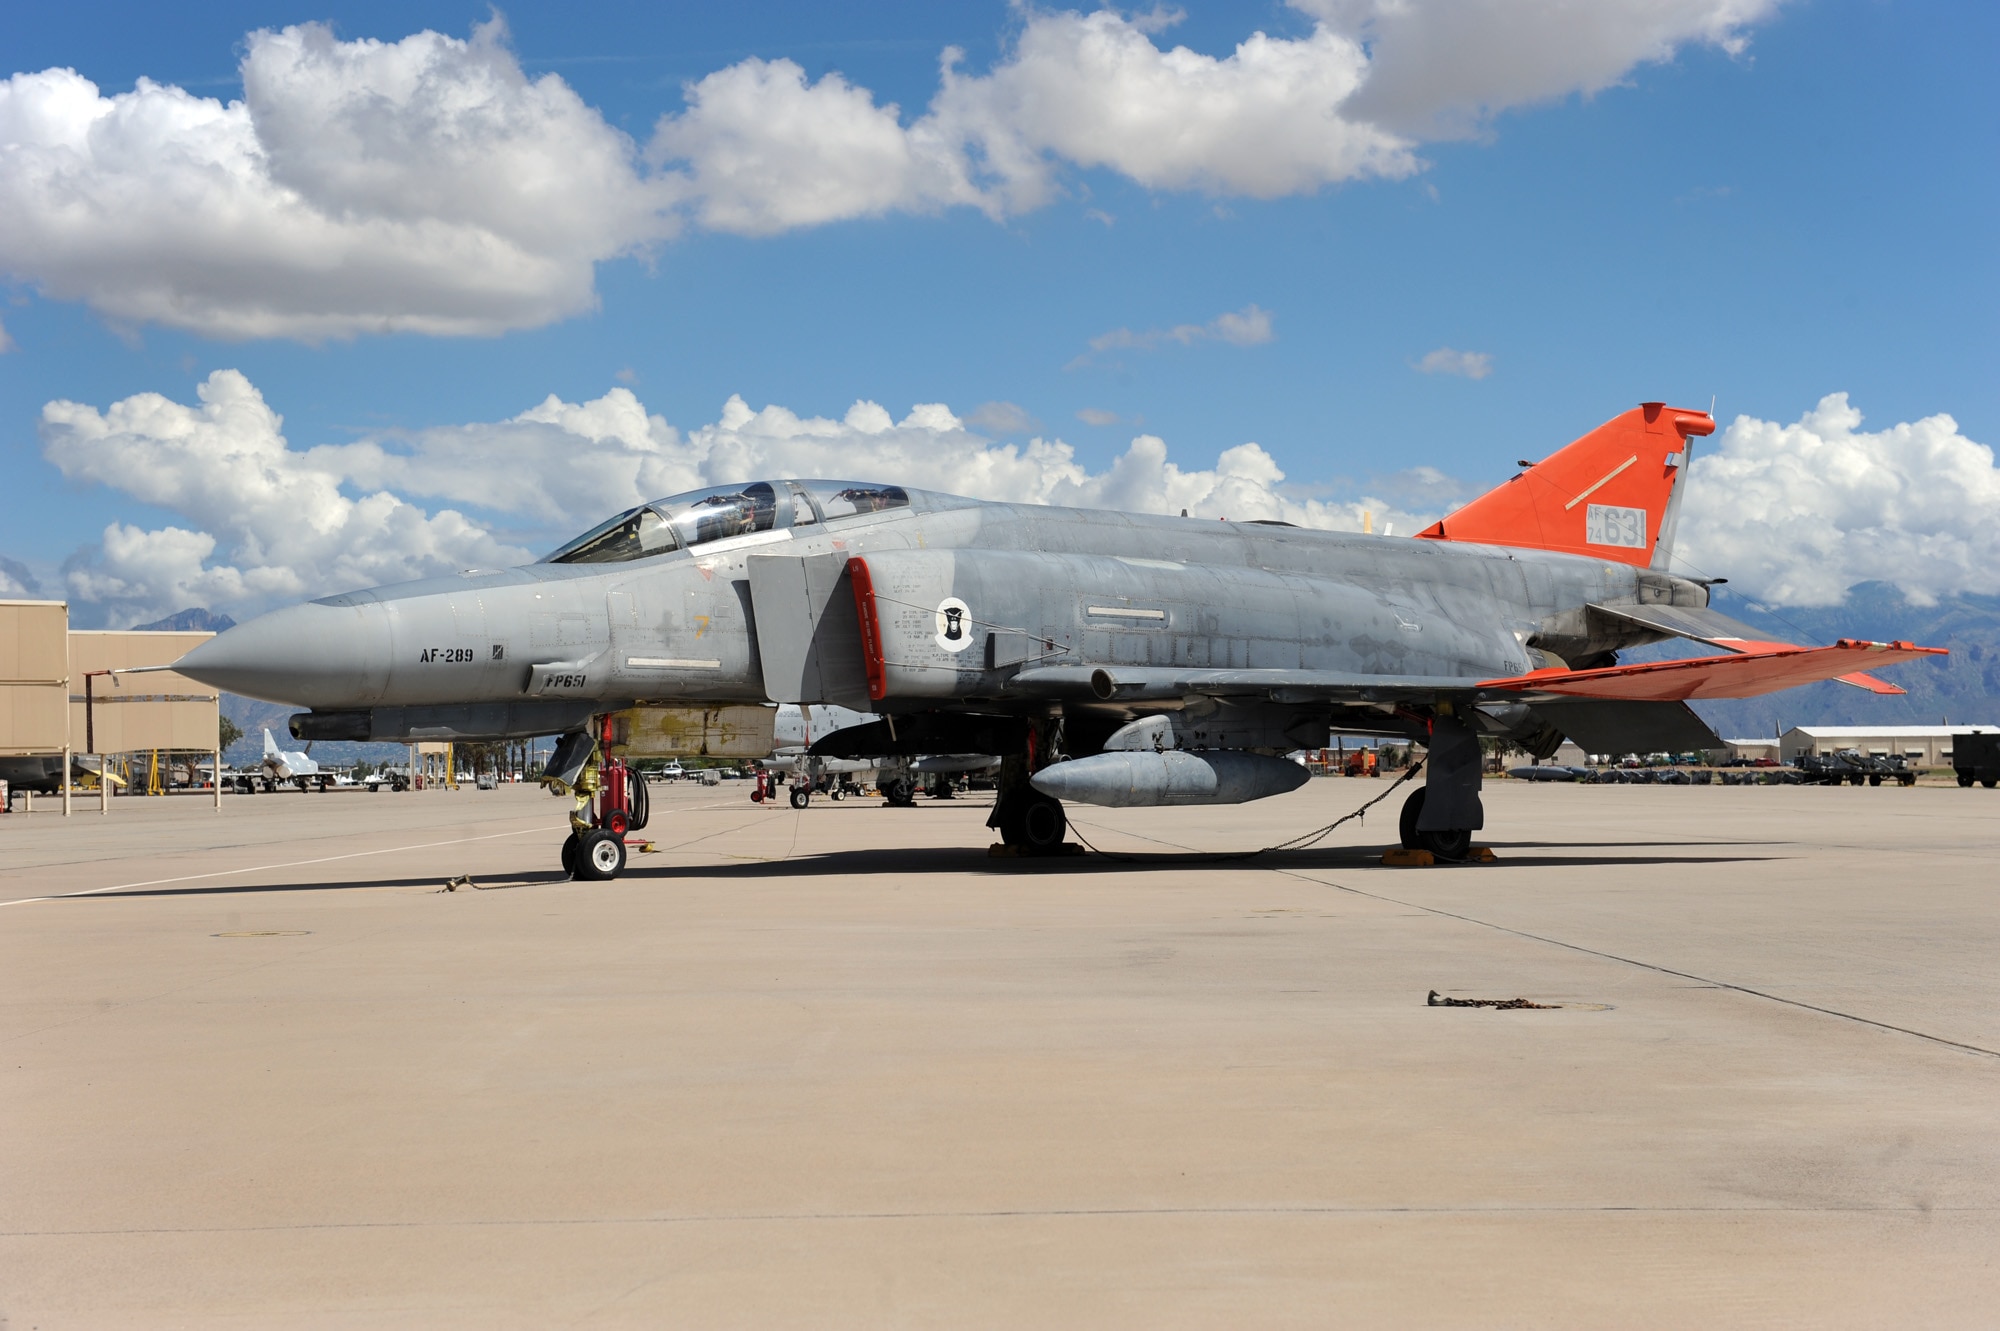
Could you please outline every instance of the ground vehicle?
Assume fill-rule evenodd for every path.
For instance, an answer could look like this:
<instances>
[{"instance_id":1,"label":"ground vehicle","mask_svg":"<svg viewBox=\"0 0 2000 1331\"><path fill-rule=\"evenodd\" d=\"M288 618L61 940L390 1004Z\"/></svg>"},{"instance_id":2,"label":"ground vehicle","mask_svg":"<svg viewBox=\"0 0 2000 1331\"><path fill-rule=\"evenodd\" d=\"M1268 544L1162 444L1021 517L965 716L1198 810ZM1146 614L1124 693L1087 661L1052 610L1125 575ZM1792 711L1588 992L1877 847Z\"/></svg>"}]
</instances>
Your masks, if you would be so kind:
<instances>
[{"instance_id":1,"label":"ground vehicle","mask_svg":"<svg viewBox=\"0 0 2000 1331\"><path fill-rule=\"evenodd\" d=\"M475 780L475 788L479 790L495 790L499 786L497 775L491 772L481 772Z\"/></svg>"},{"instance_id":2,"label":"ground vehicle","mask_svg":"<svg viewBox=\"0 0 2000 1331\"><path fill-rule=\"evenodd\" d=\"M1801 754L1796 761L1796 767L1808 784L1838 785L1843 784L1880 786L1886 778L1902 786L1915 785L1916 775L1900 755L1872 755L1850 747L1828 755Z\"/></svg>"},{"instance_id":3,"label":"ground vehicle","mask_svg":"<svg viewBox=\"0 0 2000 1331\"><path fill-rule=\"evenodd\" d=\"M1968 787L1977 781L1986 788L1991 789L2000 784L2000 732L1974 731L1955 737L1953 750L1954 766L1959 786Z\"/></svg>"}]
</instances>

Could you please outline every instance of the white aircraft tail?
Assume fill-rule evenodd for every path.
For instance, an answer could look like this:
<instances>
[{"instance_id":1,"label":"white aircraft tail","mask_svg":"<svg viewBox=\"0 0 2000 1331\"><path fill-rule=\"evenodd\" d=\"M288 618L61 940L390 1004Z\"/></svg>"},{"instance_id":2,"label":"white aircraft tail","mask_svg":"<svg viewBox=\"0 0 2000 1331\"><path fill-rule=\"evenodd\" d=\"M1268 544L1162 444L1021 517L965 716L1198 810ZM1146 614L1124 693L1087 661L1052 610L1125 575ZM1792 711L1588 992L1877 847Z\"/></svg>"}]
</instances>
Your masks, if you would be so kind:
<instances>
[{"instance_id":1,"label":"white aircraft tail","mask_svg":"<svg viewBox=\"0 0 2000 1331\"><path fill-rule=\"evenodd\" d=\"M263 733L264 742L263 755L267 758L279 756L280 751L269 728L264 728Z\"/></svg>"}]
</instances>

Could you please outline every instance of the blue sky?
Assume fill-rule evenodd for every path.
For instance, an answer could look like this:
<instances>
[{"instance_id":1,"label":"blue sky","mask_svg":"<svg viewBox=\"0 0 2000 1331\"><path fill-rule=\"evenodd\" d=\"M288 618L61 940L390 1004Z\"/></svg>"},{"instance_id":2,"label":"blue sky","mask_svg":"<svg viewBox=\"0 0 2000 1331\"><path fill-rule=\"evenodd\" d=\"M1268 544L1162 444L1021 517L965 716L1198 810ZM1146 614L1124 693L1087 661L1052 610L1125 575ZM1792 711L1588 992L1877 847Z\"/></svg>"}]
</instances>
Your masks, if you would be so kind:
<instances>
[{"instance_id":1,"label":"blue sky","mask_svg":"<svg viewBox=\"0 0 2000 1331\"><path fill-rule=\"evenodd\" d=\"M1983 65L2000 46L2000 10L1974 3L1685 1L1689 24L1658 49L1611 32L1597 63L1564 68L1562 27L1525 0L1496 60L1549 65L1538 87L1454 90L1449 65L1403 82L1403 103L1380 116L1405 158L1389 173L1330 168L1282 187L1245 187L1228 160L1148 171L1145 143L1092 165L1075 146L1044 148L1038 196L980 207L923 200L766 229L703 223L700 202L665 205L641 256L566 256L594 272L595 308L512 315L508 330L246 334L236 314L164 319L117 308L125 272L153 264L173 286L175 250L117 235L64 252L0 219L0 264L11 276L0 367L0 440L9 479L0 551L44 593L74 597L80 619L126 620L191 599L240 613L347 578L421 573L475 549L471 538L406 544L356 525L337 537L372 549L285 552L265 529L187 497L199 483L130 484L124 477L161 459L161 426L46 425L43 404L64 398L99 412L148 391L188 406L210 373L234 369L280 414L290 450L365 442L422 454L440 432L505 422L550 397L581 405L622 387L675 429L674 448L721 421L727 398L838 422L858 399L885 406L910 448L923 442L912 404L947 403L965 428L944 431L961 450L1062 440L1083 476L1102 478L1138 434L1157 436L1181 470L1229 477L1224 451L1254 441L1285 476L1271 485L1311 519L1344 526L1357 506L1421 517L1641 400L1661 397L1753 423L1720 443L1769 469L1804 447L1865 459L1874 483L1738 516L1701 539L1783 600L1787 556L1755 547L1759 532L1827 524L1880 552L1839 575L1900 581L1919 595L1993 589L1989 442L2000 439L1995 306L2000 99ZM532 79L552 74L642 153L660 116L684 111L684 85L751 60L794 60L810 85L835 73L913 126L939 92L939 52L956 45L971 78L1011 64L1066 11L989 6L508 6L500 50ZM145 78L225 101L241 97L249 32L324 21L337 39L397 42L427 28L461 41L489 16L484 5L343 6L310 10L246 3L175 15L153 7L43 8L8 22L7 61L17 75L69 67L112 99ZM627 487L704 464L684 458L534 513L480 490L335 467L320 479L350 500L391 491L425 515L460 511L502 550L527 550L628 501ZM1224 60L1256 30L1304 49L1333 7L1196 4L1144 40ZM1018 480L1003 496L1227 507L1229 487ZM110 524L213 536L213 547L173 577L154 577L100 548ZM493 467L532 467L530 453L613 447L551 426L538 441L492 446ZM1427 36L1358 27L1363 89L1389 79L1391 46ZM31 170L0 114L0 200ZM823 433L827 473L889 457ZM1418 122L1457 98L1487 105L1448 131ZM1800 424L1838 392L1866 419ZM1950 513L1909 502L1930 486L1963 491ZM182 467L245 465L226 449L178 456ZM1941 532L1963 548L1946 560L1911 553ZM1433 43L1453 38L1452 6L1432 4ZM677 168L664 158L635 167L636 191ZM812 189L811 155L775 188ZM117 195L144 215L154 179ZM1250 334L1218 335L1217 318L1249 317ZM288 317L308 318L310 297L286 294ZM451 457L480 458L474 429ZM96 462L64 464L89 437ZM259 580L259 560L291 571Z\"/></svg>"}]
</instances>

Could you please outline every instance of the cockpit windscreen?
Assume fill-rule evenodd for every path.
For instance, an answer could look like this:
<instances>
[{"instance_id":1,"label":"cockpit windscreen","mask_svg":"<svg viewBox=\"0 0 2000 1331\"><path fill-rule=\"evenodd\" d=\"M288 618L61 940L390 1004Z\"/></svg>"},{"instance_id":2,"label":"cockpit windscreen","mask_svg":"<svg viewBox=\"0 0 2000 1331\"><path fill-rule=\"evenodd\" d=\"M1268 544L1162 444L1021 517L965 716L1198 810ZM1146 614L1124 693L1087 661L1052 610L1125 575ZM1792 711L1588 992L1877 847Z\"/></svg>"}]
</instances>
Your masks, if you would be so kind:
<instances>
[{"instance_id":1,"label":"cockpit windscreen","mask_svg":"<svg viewBox=\"0 0 2000 1331\"><path fill-rule=\"evenodd\" d=\"M776 491L768 481L742 485L717 487L660 500L622 514L566 544L544 560L553 563L614 563L646 558L724 538L772 529L777 513Z\"/></svg>"},{"instance_id":2,"label":"cockpit windscreen","mask_svg":"<svg viewBox=\"0 0 2000 1331\"><path fill-rule=\"evenodd\" d=\"M844 481L756 482L684 493L632 509L581 535L545 558L544 562L573 564L616 563L653 557L719 540L784 527L803 527L818 522L909 507L909 494L903 487Z\"/></svg>"}]
</instances>

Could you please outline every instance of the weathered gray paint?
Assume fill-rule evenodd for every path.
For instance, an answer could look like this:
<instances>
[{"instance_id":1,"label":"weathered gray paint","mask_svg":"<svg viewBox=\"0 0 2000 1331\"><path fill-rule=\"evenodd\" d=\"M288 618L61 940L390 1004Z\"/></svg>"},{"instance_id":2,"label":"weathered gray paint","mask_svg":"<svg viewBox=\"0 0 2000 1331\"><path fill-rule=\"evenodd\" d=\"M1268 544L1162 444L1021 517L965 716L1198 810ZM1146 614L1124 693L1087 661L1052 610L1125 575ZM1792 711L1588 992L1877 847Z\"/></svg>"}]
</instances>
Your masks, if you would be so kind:
<instances>
[{"instance_id":1,"label":"weathered gray paint","mask_svg":"<svg viewBox=\"0 0 2000 1331\"><path fill-rule=\"evenodd\" d=\"M183 672L238 692L326 711L366 708L474 709L482 725L526 722L501 705L535 699L613 709L639 703L830 701L891 713L943 706L1040 715L1073 703L1135 714L1185 705L1183 692L1282 709L1275 728L1290 737L1301 714L1341 728L1401 734L1394 703L1465 694L1478 682L1668 636L1662 629L1590 610L1589 606L1705 605L1702 586L1619 563L1524 550L1294 528L974 501L913 490L909 508L731 539L613 566L537 564L354 592L275 612L220 636L183 659ZM889 693L874 704L856 696L845 621L845 560L866 558L880 609ZM954 652L939 642L940 605L949 597L965 603L966 647ZM1078 692L1098 669L1154 683L1106 698Z\"/></svg>"}]
</instances>

